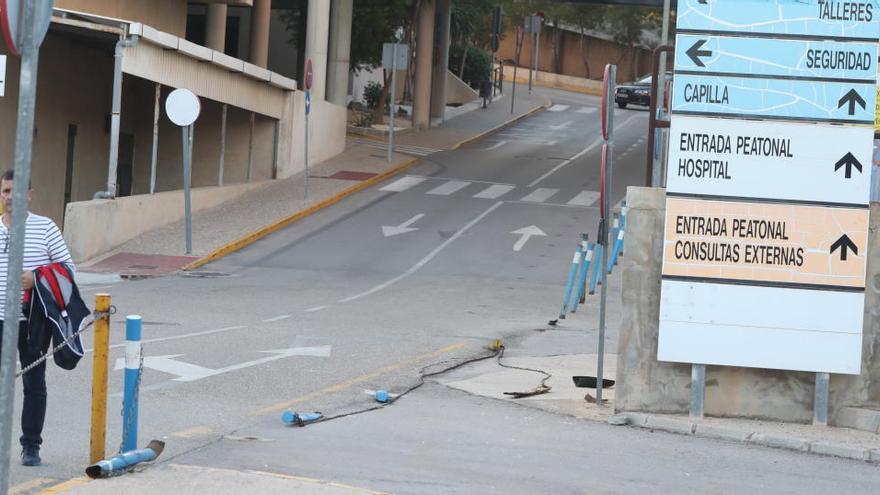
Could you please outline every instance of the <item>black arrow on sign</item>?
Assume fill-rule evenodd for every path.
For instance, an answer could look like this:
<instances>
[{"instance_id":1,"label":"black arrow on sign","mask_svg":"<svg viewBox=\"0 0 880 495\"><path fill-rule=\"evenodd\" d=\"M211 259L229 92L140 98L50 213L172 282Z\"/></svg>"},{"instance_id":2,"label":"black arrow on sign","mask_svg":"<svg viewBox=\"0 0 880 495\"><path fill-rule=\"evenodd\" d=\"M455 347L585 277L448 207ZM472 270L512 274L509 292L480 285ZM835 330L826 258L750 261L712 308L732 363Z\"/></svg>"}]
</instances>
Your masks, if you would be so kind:
<instances>
[{"instance_id":1,"label":"black arrow on sign","mask_svg":"<svg viewBox=\"0 0 880 495\"><path fill-rule=\"evenodd\" d=\"M846 155L835 164L835 171L838 171L840 168L845 166L845 177L849 180L852 176L852 170L854 166L861 174L863 171L863 166L850 151Z\"/></svg>"},{"instance_id":2,"label":"black arrow on sign","mask_svg":"<svg viewBox=\"0 0 880 495\"><path fill-rule=\"evenodd\" d=\"M839 108L843 107L844 104L849 103L849 107L848 114L852 116L855 114L857 102L863 109L866 109L866 102L855 89L851 89L850 91L839 100L838 107Z\"/></svg>"},{"instance_id":3,"label":"black arrow on sign","mask_svg":"<svg viewBox=\"0 0 880 495\"><path fill-rule=\"evenodd\" d=\"M695 64L700 67L706 67L700 57L711 57L713 52L708 50L701 50L702 46L708 41L706 40L698 40L691 48L686 51L686 53Z\"/></svg>"},{"instance_id":4,"label":"black arrow on sign","mask_svg":"<svg viewBox=\"0 0 880 495\"><path fill-rule=\"evenodd\" d=\"M842 261L847 261L848 248L853 254L858 255L858 248L854 242L848 237L849 236L845 234L840 238L831 246L830 253L832 254L839 249L841 250L840 259Z\"/></svg>"}]
</instances>

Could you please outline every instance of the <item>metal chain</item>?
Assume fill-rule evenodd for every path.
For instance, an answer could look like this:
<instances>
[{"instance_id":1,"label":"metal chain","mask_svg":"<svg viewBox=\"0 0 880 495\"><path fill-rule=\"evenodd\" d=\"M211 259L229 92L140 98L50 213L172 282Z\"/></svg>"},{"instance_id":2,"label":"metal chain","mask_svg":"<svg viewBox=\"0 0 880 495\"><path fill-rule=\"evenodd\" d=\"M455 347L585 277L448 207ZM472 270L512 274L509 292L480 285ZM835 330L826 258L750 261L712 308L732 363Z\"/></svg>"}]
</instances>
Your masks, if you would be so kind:
<instances>
[{"instance_id":1,"label":"metal chain","mask_svg":"<svg viewBox=\"0 0 880 495\"><path fill-rule=\"evenodd\" d=\"M17 372L15 376L17 378L46 361L58 351L80 335L93 325L98 319L111 316L117 312L115 306L111 306L109 311L103 312L94 312L92 320L76 332L35 361Z\"/></svg>"},{"instance_id":2,"label":"metal chain","mask_svg":"<svg viewBox=\"0 0 880 495\"><path fill-rule=\"evenodd\" d=\"M118 454L124 454L124 442L127 435L131 428L134 412L139 402L139 390L143 374L144 362L144 354L145 356L142 345L140 349L139 365L137 377L135 384L134 396L130 404L128 418L123 428L122 435L122 439L118 450ZM125 419L125 410L124 401L120 412L121 416ZM121 475L131 470L129 469L125 469L114 475Z\"/></svg>"}]
</instances>

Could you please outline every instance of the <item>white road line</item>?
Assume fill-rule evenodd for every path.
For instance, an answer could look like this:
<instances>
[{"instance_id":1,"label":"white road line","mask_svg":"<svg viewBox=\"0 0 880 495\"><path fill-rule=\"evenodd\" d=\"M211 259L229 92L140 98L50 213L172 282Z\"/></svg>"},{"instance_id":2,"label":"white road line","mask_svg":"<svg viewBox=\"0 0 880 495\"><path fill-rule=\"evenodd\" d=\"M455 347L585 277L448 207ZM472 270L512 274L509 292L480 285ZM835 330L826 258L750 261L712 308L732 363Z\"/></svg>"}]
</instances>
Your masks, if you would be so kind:
<instances>
[{"instance_id":1,"label":"white road line","mask_svg":"<svg viewBox=\"0 0 880 495\"><path fill-rule=\"evenodd\" d=\"M569 127L573 122L574 121L566 121L565 123L558 125L554 125L550 126L550 129L554 131L560 131L565 129Z\"/></svg>"},{"instance_id":2,"label":"white road line","mask_svg":"<svg viewBox=\"0 0 880 495\"><path fill-rule=\"evenodd\" d=\"M320 311L324 309L326 309L330 306L324 305L320 306L318 306L307 309L304 311L307 313L315 312Z\"/></svg>"},{"instance_id":3,"label":"white road line","mask_svg":"<svg viewBox=\"0 0 880 495\"><path fill-rule=\"evenodd\" d=\"M528 185L528 187L534 187L541 182L555 173L562 168L583 156L597 147L602 144L602 139L599 138L583 150L567 160L559 164L549 171ZM620 129L642 114L634 114L619 124L615 125L615 129Z\"/></svg>"},{"instance_id":4,"label":"white road line","mask_svg":"<svg viewBox=\"0 0 880 495\"><path fill-rule=\"evenodd\" d=\"M168 337L142 340L142 344L145 344L178 340L189 338L222 333L235 330L239 330L249 328L246 326L231 326L233 327L228 327L186 334L176 335ZM110 349L121 348L127 346L126 342L109 346ZM93 352L93 349L85 349L85 353Z\"/></svg>"},{"instance_id":5,"label":"white road line","mask_svg":"<svg viewBox=\"0 0 880 495\"><path fill-rule=\"evenodd\" d=\"M424 178L412 177L411 175L398 179L398 180L379 189L381 191L401 192L405 191L414 186L419 184L425 180Z\"/></svg>"},{"instance_id":6,"label":"white road line","mask_svg":"<svg viewBox=\"0 0 880 495\"><path fill-rule=\"evenodd\" d=\"M561 112L566 110L570 107L568 105L564 105L556 104L549 108L548 110L552 112Z\"/></svg>"},{"instance_id":7,"label":"white road line","mask_svg":"<svg viewBox=\"0 0 880 495\"><path fill-rule=\"evenodd\" d=\"M416 272L424 266L440 253L444 249L496 209L503 205L505 202L496 202L490 207L463 227L422 259L405 272L381 284L361 293L340 300L339 302L345 303L357 300L385 289L406 278Z\"/></svg>"},{"instance_id":8,"label":"white road line","mask_svg":"<svg viewBox=\"0 0 880 495\"><path fill-rule=\"evenodd\" d=\"M527 202L542 203L551 197L559 191L559 189L551 188L538 188L526 196L519 201Z\"/></svg>"},{"instance_id":9,"label":"white road line","mask_svg":"<svg viewBox=\"0 0 880 495\"><path fill-rule=\"evenodd\" d=\"M472 183L464 181L449 181L427 192L427 194L435 195L446 196L450 195L466 187Z\"/></svg>"},{"instance_id":10,"label":"white road line","mask_svg":"<svg viewBox=\"0 0 880 495\"><path fill-rule=\"evenodd\" d=\"M473 196L474 198L485 199L496 199L516 188L512 185L492 185L477 194Z\"/></svg>"},{"instance_id":11,"label":"white road line","mask_svg":"<svg viewBox=\"0 0 880 495\"><path fill-rule=\"evenodd\" d=\"M598 192L594 191L583 191L580 193L566 204L580 206L590 206L596 203L600 196Z\"/></svg>"},{"instance_id":12,"label":"white road line","mask_svg":"<svg viewBox=\"0 0 880 495\"><path fill-rule=\"evenodd\" d=\"M576 113L583 114L589 114L596 113L599 109L595 107L583 107L576 112Z\"/></svg>"},{"instance_id":13,"label":"white road line","mask_svg":"<svg viewBox=\"0 0 880 495\"><path fill-rule=\"evenodd\" d=\"M291 315L280 315L275 317L263 320L262 321L262 322L267 323L279 321L290 318L293 316Z\"/></svg>"},{"instance_id":14,"label":"white road line","mask_svg":"<svg viewBox=\"0 0 880 495\"><path fill-rule=\"evenodd\" d=\"M499 148L508 143L508 141L506 140L502 140L500 141L494 145L488 148L482 149L482 151L492 151Z\"/></svg>"}]
</instances>

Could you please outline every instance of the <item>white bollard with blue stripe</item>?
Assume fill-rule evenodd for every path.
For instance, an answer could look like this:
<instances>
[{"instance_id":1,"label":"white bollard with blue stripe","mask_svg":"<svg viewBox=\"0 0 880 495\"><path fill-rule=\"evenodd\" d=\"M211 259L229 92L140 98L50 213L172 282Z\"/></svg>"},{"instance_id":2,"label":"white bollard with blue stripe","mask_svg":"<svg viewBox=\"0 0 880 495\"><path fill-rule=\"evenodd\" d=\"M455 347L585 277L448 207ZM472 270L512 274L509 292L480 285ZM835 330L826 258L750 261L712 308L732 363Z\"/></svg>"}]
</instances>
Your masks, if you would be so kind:
<instances>
[{"instance_id":1,"label":"white bollard with blue stripe","mask_svg":"<svg viewBox=\"0 0 880 495\"><path fill-rule=\"evenodd\" d=\"M123 430L122 452L129 452L137 449L138 426L138 391L140 379L142 348L141 340L142 328L142 318L138 315L129 315L126 320L125 374L124 379L123 418Z\"/></svg>"}]
</instances>

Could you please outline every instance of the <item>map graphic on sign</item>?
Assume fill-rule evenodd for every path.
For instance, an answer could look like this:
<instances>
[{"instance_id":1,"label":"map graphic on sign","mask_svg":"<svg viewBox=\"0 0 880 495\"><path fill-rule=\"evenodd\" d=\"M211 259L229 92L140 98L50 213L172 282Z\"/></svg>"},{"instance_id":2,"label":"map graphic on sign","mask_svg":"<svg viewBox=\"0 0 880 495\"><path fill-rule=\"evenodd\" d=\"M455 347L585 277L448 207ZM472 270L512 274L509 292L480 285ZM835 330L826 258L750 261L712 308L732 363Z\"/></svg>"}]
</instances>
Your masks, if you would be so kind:
<instances>
[{"instance_id":1,"label":"map graphic on sign","mask_svg":"<svg viewBox=\"0 0 880 495\"><path fill-rule=\"evenodd\" d=\"M680 0L667 174L667 197L663 249L658 360L663 361L851 374L860 373L874 127L878 93L876 88L880 6L877 0Z\"/></svg>"}]
</instances>

